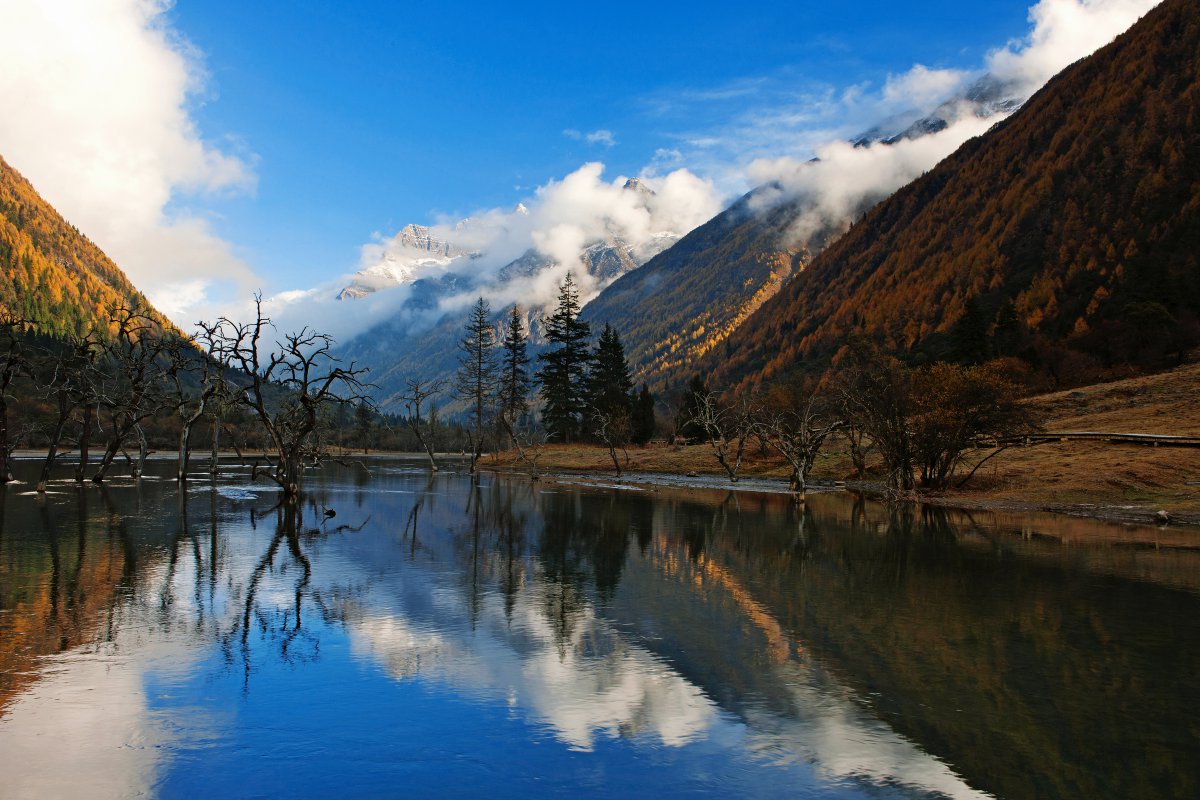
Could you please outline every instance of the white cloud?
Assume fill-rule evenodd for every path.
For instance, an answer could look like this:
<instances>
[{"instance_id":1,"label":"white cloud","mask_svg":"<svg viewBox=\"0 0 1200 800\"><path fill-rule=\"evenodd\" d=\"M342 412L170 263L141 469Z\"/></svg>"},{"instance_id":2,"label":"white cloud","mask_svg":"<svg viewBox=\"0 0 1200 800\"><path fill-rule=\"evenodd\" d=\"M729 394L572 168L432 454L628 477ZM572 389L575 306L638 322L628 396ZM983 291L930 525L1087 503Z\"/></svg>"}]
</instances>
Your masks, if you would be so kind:
<instances>
[{"instance_id":1,"label":"white cloud","mask_svg":"<svg viewBox=\"0 0 1200 800\"><path fill-rule=\"evenodd\" d=\"M412 326L432 325L443 313L454 312L483 294L496 310L516 302L524 308L552 305L557 296L558 283L572 271L585 303L605 286L584 271L579 257L585 246L615 236L636 250L652 246L657 235L668 232L682 235L711 218L723 208L723 197L712 183L680 168L663 175L648 170L637 178L650 193L627 189L628 176L605 180L603 163L590 162L560 179L549 181L521 204L511 209L492 208L476 212L466 220L444 219L431 227L430 235L459 249L480 254L474 259L454 261L450 269L471 274L474 285L442 299L435 310L405 311ZM411 294L408 285L380 291L361 299L337 302L331 299L345 281L311 291L273 297L269 309L284 328L298 327L308 320L319 319L322 327L342 342L380 322L395 316ZM499 284L498 271L533 248L554 263L538 274ZM372 241L362 247L362 267L366 270L386 262L389 256L401 258L411 254L399 236ZM416 278L436 278L446 273L447 265L431 259L416 269Z\"/></svg>"},{"instance_id":2,"label":"white cloud","mask_svg":"<svg viewBox=\"0 0 1200 800\"><path fill-rule=\"evenodd\" d=\"M221 285L243 291L254 282L247 266L234 255L229 244L215 235L206 217L171 208L185 196L254 191L253 158L226 153L203 138L189 112L189 105L204 88L204 75L195 50L172 30L165 18L170 0L96 0L92 2L0 0L0 105L10 111L0 116L0 153L37 188L49 202L105 250L141 289L179 323L191 323L189 312Z\"/></svg>"},{"instance_id":3,"label":"white cloud","mask_svg":"<svg viewBox=\"0 0 1200 800\"><path fill-rule=\"evenodd\" d=\"M710 177L728 194L742 193L763 177L762 160L794 159L806 162L829 143L849 139L880 124L896 133L988 71L1009 84L1013 95L1026 99L1058 71L1105 45L1161 0L1041 0L1029 8L1030 34L994 50L977 68L941 69L919 64L902 73L888 76L881 86L862 84L840 87L815 82L786 71L768 79L734 81L705 91L678 92L648 101L656 117L672 113L678 118L708 120L708 124L675 133L675 148L691 170Z\"/></svg>"},{"instance_id":4,"label":"white cloud","mask_svg":"<svg viewBox=\"0 0 1200 800\"><path fill-rule=\"evenodd\" d=\"M799 199L802 212L789 231L790 242L804 242L815 234L842 229L859 212L923 174L973 136L979 136L1008 113L998 112L981 119L979 109L962 102L941 109L948 127L936 134L892 144L857 148L846 141L846 126L840 126L839 135L803 154L753 159L743 173L752 184L777 183L780 190L760 195L759 202L765 205L780 199ZM1043 0L1031 8L1029 16L1034 26L1029 36L990 53L985 69L975 73L956 70L931 70L919 64L905 74L890 77L881 92L874 95L856 86L842 95L843 116L861 127L859 108L869 108L877 121L890 113L897 131L915 118L910 109L930 109L962 90L970 79L987 72L1007 87L1007 96L1022 102L1059 71L1112 40L1156 4L1159 0ZM779 126L769 129L770 135L779 135Z\"/></svg>"},{"instance_id":5,"label":"white cloud","mask_svg":"<svg viewBox=\"0 0 1200 800\"><path fill-rule=\"evenodd\" d=\"M578 141L584 141L590 145L598 144L608 148L615 146L617 142L612 131L605 129L600 129L586 133L580 131L577 129L570 128L562 130L563 135L570 139Z\"/></svg>"},{"instance_id":6,"label":"white cloud","mask_svg":"<svg viewBox=\"0 0 1200 800\"><path fill-rule=\"evenodd\" d=\"M932 107L963 88L972 76L969 71L953 69L931 69L918 63L906 73L889 76L882 91L881 101L884 109L903 110L910 108L926 109Z\"/></svg>"},{"instance_id":7,"label":"white cloud","mask_svg":"<svg viewBox=\"0 0 1200 800\"><path fill-rule=\"evenodd\" d=\"M1019 81L1030 95L1063 68L1107 44L1162 0L1042 0L1030 9L1029 18L1034 27L1028 38L1011 42L989 55L987 69L1002 79Z\"/></svg>"},{"instance_id":8,"label":"white cloud","mask_svg":"<svg viewBox=\"0 0 1200 800\"><path fill-rule=\"evenodd\" d=\"M868 204L878 201L910 182L972 138L983 133L994 123L995 119L967 116L941 132L914 139L899 141L892 145L876 144L869 147L858 147L843 141L830 143L818 149L816 161L803 161L788 157L772 160L759 160L750 165L747 172L761 183L773 181L781 187L776 193L760 193L757 201L764 206L782 199L800 199L801 212L788 231L789 242L807 242L815 235L841 229Z\"/></svg>"},{"instance_id":9,"label":"white cloud","mask_svg":"<svg viewBox=\"0 0 1200 800\"><path fill-rule=\"evenodd\" d=\"M612 132L605 129L600 129L586 135L585 139L590 144L600 144L606 147L611 147L616 145L617 143Z\"/></svg>"}]
</instances>

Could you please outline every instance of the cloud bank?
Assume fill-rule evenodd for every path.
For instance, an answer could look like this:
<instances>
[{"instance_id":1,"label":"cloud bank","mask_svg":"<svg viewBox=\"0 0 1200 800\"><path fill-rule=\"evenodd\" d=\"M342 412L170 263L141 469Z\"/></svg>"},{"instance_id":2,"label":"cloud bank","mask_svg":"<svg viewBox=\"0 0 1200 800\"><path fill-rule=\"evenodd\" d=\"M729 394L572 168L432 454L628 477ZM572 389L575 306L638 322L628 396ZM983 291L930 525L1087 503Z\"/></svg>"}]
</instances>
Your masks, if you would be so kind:
<instances>
[{"instance_id":1,"label":"cloud bank","mask_svg":"<svg viewBox=\"0 0 1200 800\"><path fill-rule=\"evenodd\" d=\"M882 136L899 133L933 107L946 128L935 133L887 144L850 145L847 134L818 146L803 157L754 158L744 170L752 183L772 185L755 199L761 207L783 201L798 201L799 217L789 230L786 245L809 241L813 236L843 229L857 214L923 174L968 141L1004 118L1064 68L1111 41L1161 0L1042 0L1030 9L1031 34L990 53L982 69L975 72L930 69L920 64L903 75L890 77L880 93L871 97L857 91L848 92L841 101L852 108L870 107L884 121L877 129ZM968 101L963 92L985 75L996 94L983 103Z\"/></svg>"},{"instance_id":2,"label":"cloud bank","mask_svg":"<svg viewBox=\"0 0 1200 800\"><path fill-rule=\"evenodd\" d=\"M0 3L0 105L8 110L0 118L0 153L32 182L53 206L103 248L158 308L180 323L191 323L190 311L222 285L242 293L254 282L249 267L235 256L229 243L214 234L206 217L177 208L183 197L254 191L253 158L234 154L204 139L189 112L189 104L204 92L205 78L197 52L166 25L169 0L96 0L92 2L6 0Z\"/></svg>"},{"instance_id":3,"label":"cloud bank","mask_svg":"<svg viewBox=\"0 0 1200 800\"><path fill-rule=\"evenodd\" d=\"M463 220L443 219L429 227L429 237L477 256L455 260L450 266L431 262L415 269L415 279L438 279L449 271L469 277L470 286L442 297L434 309L403 309L413 289L405 284L354 300L332 301L337 292L352 276L314 290L286 293L273 298L267 308L285 327L315 318L341 342L386 320L407 322L414 328L433 325L443 314L459 311L483 293L495 311L515 303L525 308L551 306L556 301L559 283L570 271L581 288L581 299L586 302L607 284L588 274L580 258L586 246L616 238L628 245L635 254L655 252L720 212L725 200L712 183L682 168L660 175L648 170L631 182L627 175L605 180L603 163L589 162L562 178L549 181L512 209L484 209ZM386 238L380 237L362 247L361 266L365 271L412 253L401 234ZM501 280L501 270L532 249L552 264L534 274Z\"/></svg>"}]
</instances>

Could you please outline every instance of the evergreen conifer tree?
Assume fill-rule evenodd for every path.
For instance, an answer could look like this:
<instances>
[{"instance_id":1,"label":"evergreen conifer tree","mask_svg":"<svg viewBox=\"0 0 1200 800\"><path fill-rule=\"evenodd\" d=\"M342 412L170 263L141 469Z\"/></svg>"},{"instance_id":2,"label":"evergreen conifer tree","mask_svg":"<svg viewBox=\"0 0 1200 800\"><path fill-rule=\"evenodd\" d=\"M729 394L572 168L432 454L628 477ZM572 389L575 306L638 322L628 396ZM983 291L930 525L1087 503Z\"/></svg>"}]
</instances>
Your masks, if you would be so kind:
<instances>
[{"instance_id":1,"label":"evergreen conifer tree","mask_svg":"<svg viewBox=\"0 0 1200 800\"><path fill-rule=\"evenodd\" d=\"M528 369L530 359L527 354L527 337L520 310L515 304L511 310L504 336L501 342L502 349L499 382L499 406L504 421L509 426L513 426L528 410L528 397L531 385Z\"/></svg>"},{"instance_id":2,"label":"evergreen conifer tree","mask_svg":"<svg viewBox=\"0 0 1200 800\"><path fill-rule=\"evenodd\" d=\"M649 390L647 384L643 383L634 407L633 434L632 442L641 446L647 443L653 438L656 429L655 406L655 400L653 395Z\"/></svg>"},{"instance_id":3,"label":"evergreen conifer tree","mask_svg":"<svg viewBox=\"0 0 1200 800\"><path fill-rule=\"evenodd\" d=\"M466 334L459 344L459 368L455 378L455 389L458 396L470 403L470 411L472 446L471 471L473 472L483 448L483 431L486 406L495 388L496 376L495 353L495 336L490 323L490 309L488 304L481 296L472 308L465 328Z\"/></svg>"},{"instance_id":4,"label":"evergreen conifer tree","mask_svg":"<svg viewBox=\"0 0 1200 800\"><path fill-rule=\"evenodd\" d=\"M549 438L563 442L578 440L587 408L585 379L589 357L590 327L577 319L580 308L578 290L569 272L560 286L558 308L545 322L545 336L553 348L537 356L543 367L535 374L541 384L540 393L544 402L543 419Z\"/></svg>"},{"instance_id":5,"label":"evergreen conifer tree","mask_svg":"<svg viewBox=\"0 0 1200 800\"><path fill-rule=\"evenodd\" d=\"M633 406L632 383L622 344L616 330L607 323L598 340L588 378L587 400L591 409L602 413L612 420L624 420L631 423Z\"/></svg>"}]
</instances>

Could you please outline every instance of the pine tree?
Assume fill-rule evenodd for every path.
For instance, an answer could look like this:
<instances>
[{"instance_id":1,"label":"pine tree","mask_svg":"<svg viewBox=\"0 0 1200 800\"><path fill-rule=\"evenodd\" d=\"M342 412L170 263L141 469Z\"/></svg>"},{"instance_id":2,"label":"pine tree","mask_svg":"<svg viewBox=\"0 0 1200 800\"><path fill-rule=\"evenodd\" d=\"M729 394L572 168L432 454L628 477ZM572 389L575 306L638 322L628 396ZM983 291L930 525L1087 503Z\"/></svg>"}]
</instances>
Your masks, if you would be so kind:
<instances>
[{"instance_id":1,"label":"pine tree","mask_svg":"<svg viewBox=\"0 0 1200 800\"><path fill-rule=\"evenodd\" d=\"M643 383L634 407L633 432L632 440L635 444L644 445L653 438L656 430L655 401L653 394L649 390L647 384Z\"/></svg>"},{"instance_id":2,"label":"pine tree","mask_svg":"<svg viewBox=\"0 0 1200 800\"><path fill-rule=\"evenodd\" d=\"M632 382L622 343L616 330L607 323L597 342L588 379L587 397L590 408L593 412L599 412L614 420L622 419L631 423L633 409Z\"/></svg>"},{"instance_id":3,"label":"pine tree","mask_svg":"<svg viewBox=\"0 0 1200 800\"><path fill-rule=\"evenodd\" d=\"M354 408L354 435L358 445L365 452L369 452L375 425L375 413L370 404L364 399ZM343 413L346 407L340 406L338 411ZM344 423L338 427L345 427Z\"/></svg>"},{"instance_id":4,"label":"pine tree","mask_svg":"<svg viewBox=\"0 0 1200 800\"><path fill-rule=\"evenodd\" d=\"M537 356L543 367L535 374L541 384L540 393L544 402L543 419L549 438L565 442L578 440L587 406L585 391L586 372L589 359L588 344L591 330L587 324L578 320L579 306L578 290L569 272L560 286L558 308L545 322L545 337L555 347Z\"/></svg>"},{"instance_id":5,"label":"pine tree","mask_svg":"<svg viewBox=\"0 0 1200 800\"><path fill-rule=\"evenodd\" d=\"M529 359L527 353L527 337L519 307L513 305L504 337L501 343L502 350L499 381L499 398L500 412L507 425L512 426L528 411L528 399L531 383L528 371Z\"/></svg>"},{"instance_id":6,"label":"pine tree","mask_svg":"<svg viewBox=\"0 0 1200 800\"><path fill-rule=\"evenodd\" d=\"M482 452L485 409L492 395L496 380L495 337L490 321L490 309L488 303L480 296L469 315L465 328L466 334L459 344L460 354L458 371L455 377L455 390L458 396L470 403L472 446L471 471L474 472L477 461Z\"/></svg>"}]
</instances>

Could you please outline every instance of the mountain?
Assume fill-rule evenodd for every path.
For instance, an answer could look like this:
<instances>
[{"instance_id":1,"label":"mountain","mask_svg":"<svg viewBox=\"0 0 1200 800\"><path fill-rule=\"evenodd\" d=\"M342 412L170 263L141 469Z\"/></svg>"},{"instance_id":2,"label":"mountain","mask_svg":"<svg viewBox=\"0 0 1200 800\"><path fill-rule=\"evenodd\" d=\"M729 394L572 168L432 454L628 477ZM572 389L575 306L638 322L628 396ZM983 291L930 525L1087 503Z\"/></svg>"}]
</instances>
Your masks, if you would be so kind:
<instances>
[{"instance_id":1,"label":"mountain","mask_svg":"<svg viewBox=\"0 0 1200 800\"><path fill-rule=\"evenodd\" d=\"M963 91L940 105L931 112L909 122L909 118L917 113L899 117L874 127L853 140L857 146L866 146L876 142L891 144L906 140L912 140L944 130L957 120L969 115L982 119L987 119L1000 114L1010 114L1019 108L1024 100L1019 86L1008 80L1002 80L989 73L975 80Z\"/></svg>"},{"instance_id":2,"label":"mountain","mask_svg":"<svg viewBox=\"0 0 1200 800\"><path fill-rule=\"evenodd\" d=\"M725 339L789 281L805 270L812 258L843 233L851 221L885 197L890 187L865 192L851 207L832 214L818 214L820 199L771 183L756 188L647 264L617 280L584 308L581 317L595 328L608 323L620 331L636 378L660 389L669 378L690 370L697 360L715 350L722 352ZM888 146L940 132L967 115L985 119L1013 112L1023 100L1014 85L985 75L928 114L912 113L880 125L852 139L855 147ZM821 220L797 233L798 222L811 216Z\"/></svg>"},{"instance_id":3,"label":"mountain","mask_svg":"<svg viewBox=\"0 0 1200 800\"><path fill-rule=\"evenodd\" d=\"M794 249L786 249L780 244L795 217L794 209L781 205L762 213L753 208L762 190L755 190L642 266L616 281L585 306L580 317L595 329L609 322L620 332L637 380L648 380L657 386L656 379L693 362L718 343L808 261L819 240Z\"/></svg>"},{"instance_id":4,"label":"mountain","mask_svg":"<svg viewBox=\"0 0 1200 800\"><path fill-rule=\"evenodd\" d=\"M1167 0L1109 45L1061 72L1009 119L962 147L938 166L879 205L746 321L721 348L697 366L719 385L752 384L827 365L851 334L862 334L893 351L944 357L972 336L986 345L979 356L1021 354L1062 382L1096 372L1155 366L1200 339L1200 70L1200 6L1192 0Z\"/></svg>"},{"instance_id":5,"label":"mountain","mask_svg":"<svg viewBox=\"0 0 1200 800\"><path fill-rule=\"evenodd\" d=\"M351 282L336 295L338 300L358 299L379 290L416 281L422 273L445 270L462 258L478 257L478 253L472 252L435 237L429 227L410 224L392 239L392 245L381 257L377 263L356 273Z\"/></svg>"},{"instance_id":6,"label":"mountain","mask_svg":"<svg viewBox=\"0 0 1200 800\"><path fill-rule=\"evenodd\" d=\"M433 236L430 229L410 224L391 242L379 262L356 274L351 283L338 294L338 299L350 304L371 293L401 287L408 292L389 321L339 346L339 356L371 365L376 401L384 411L398 412L403 410L399 395L407 379L418 378L428 381L451 378L457 368L458 342L462 335L467 307L479 296L529 297L529 291L541 274L559 265L555 259L533 248L498 269L486 269L487 254ZM620 226L609 220L604 235L585 244L578 254L579 267L591 278L594 288L601 289L679 242L681 235L668 231L658 231L631 243ZM519 301L534 350L541 342L541 317L551 308L529 298ZM621 190L635 193L638 203L652 204L655 193L638 179L629 179ZM507 317L507 307L493 302L493 316L498 328ZM460 222L455 230L466 231L473 224L470 219Z\"/></svg>"},{"instance_id":7,"label":"mountain","mask_svg":"<svg viewBox=\"0 0 1200 800\"><path fill-rule=\"evenodd\" d=\"M37 323L38 332L53 335L82 334L93 328L108 331L109 310L117 305L142 308L166 330L175 330L174 326L155 310L118 267L95 245L45 201L22 175L0 157L0 310L12 316Z\"/></svg>"}]
</instances>

